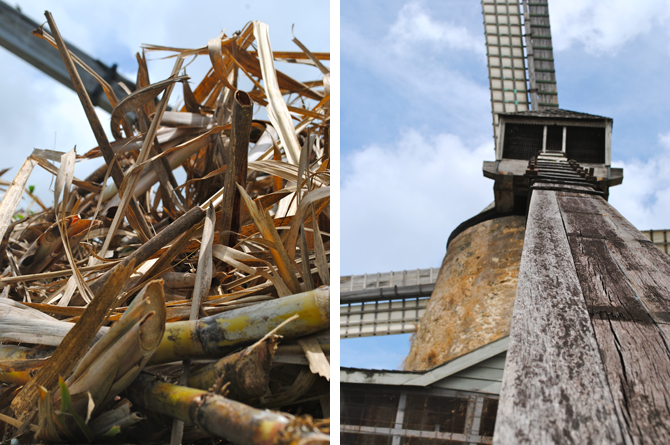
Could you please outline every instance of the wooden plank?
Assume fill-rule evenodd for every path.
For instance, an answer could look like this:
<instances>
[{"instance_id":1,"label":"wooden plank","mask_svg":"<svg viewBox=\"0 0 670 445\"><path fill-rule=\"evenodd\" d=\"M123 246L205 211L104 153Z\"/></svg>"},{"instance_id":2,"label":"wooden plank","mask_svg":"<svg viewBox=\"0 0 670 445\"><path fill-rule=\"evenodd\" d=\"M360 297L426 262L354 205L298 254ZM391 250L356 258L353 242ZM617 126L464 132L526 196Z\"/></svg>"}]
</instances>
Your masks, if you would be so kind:
<instances>
[{"instance_id":1,"label":"wooden plank","mask_svg":"<svg viewBox=\"0 0 670 445\"><path fill-rule=\"evenodd\" d=\"M557 197L569 236L578 235L609 240L609 251L617 265L624 270L629 284L634 287L636 294L650 315L663 331L666 341L670 342L670 258L654 247L652 243L613 207L603 199L584 199L576 195L572 196L566 195ZM598 226L602 227L599 237L594 232ZM588 230L580 230L579 226L588 228ZM625 243L624 247L615 243Z\"/></svg>"},{"instance_id":2,"label":"wooden plank","mask_svg":"<svg viewBox=\"0 0 670 445\"><path fill-rule=\"evenodd\" d=\"M631 241L636 240L644 242L649 242L644 236L613 207L601 198L594 198L589 195L583 195L572 193L557 192L557 197L563 217L567 234L602 239L620 239L624 241ZM590 218L584 218L583 214L588 214Z\"/></svg>"},{"instance_id":3,"label":"wooden plank","mask_svg":"<svg viewBox=\"0 0 670 445\"><path fill-rule=\"evenodd\" d=\"M622 430L627 443L670 443L670 409L667 403L670 398L670 352L661 330L647 311L638 294L627 277L626 271L619 262L628 256L629 264L635 264L636 258L627 246L640 244L580 237L570 237L570 243L587 306L592 316L593 325Z\"/></svg>"},{"instance_id":4,"label":"wooden plank","mask_svg":"<svg viewBox=\"0 0 670 445\"><path fill-rule=\"evenodd\" d=\"M482 362L478 366L483 367L498 369L504 369L506 358L506 353L504 353L492 358Z\"/></svg>"},{"instance_id":5,"label":"wooden plank","mask_svg":"<svg viewBox=\"0 0 670 445\"><path fill-rule=\"evenodd\" d=\"M502 382L503 370L475 366L455 374L454 377L460 377L465 378L486 380Z\"/></svg>"},{"instance_id":6,"label":"wooden plank","mask_svg":"<svg viewBox=\"0 0 670 445\"><path fill-rule=\"evenodd\" d=\"M532 444L540 443L573 444L596 443L620 444L624 442L588 312L584 300L556 198L556 192L538 190L532 195L520 268L513 319L494 438L494 443L501 444L523 443Z\"/></svg>"},{"instance_id":7,"label":"wooden plank","mask_svg":"<svg viewBox=\"0 0 670 445\"><path fill-rule=\"evenodd\" d=\"M564 184L549 182L536 182L530 187L534 190L550 190L566 192L575 192L590 195L595 195L602 196L605 194L603 192L595 190L592 186L582 186L578 185Z\"/></svg>"},{"instance_id":8,"label":"wooden plank","mask_svg":"<svg viewBox=\"0 0 670 445\"><path fill-rule=\"evenodd\" d=\"M450 377L435 383L434 386L445 389L450 389L459 391L478 392L492 394L500 394L501 382L486 380L457 377Z\"/></svg>"},{"instance_id":9,"label":"wooden plank","mask_svg":"<svg viewBox=\"0 0 670 445\"><path fill-rule=\"evenodd\" d=\"M600 198L583 199L578 196L565 195L557 198L569 233L570 243L585 299L592 315L594 328L625 439L628 443L670 443L670 408L667 402L670 398L670 347L670 258L660 252L612 206ZM579 231L580 227L594 228L601 225L600 236L594 236L592 231Z\"/></svg>"},{"instance_id":10,"label":"wooden plank","mask_svg":"<svg viewBox=\"0 0 670 445\"><path fill-rule=\"evenodd\" d=\"M651 243L626 243L625 248L613 242L608 242L609 251L617 265L625 272L629 285L634 289L636 294L650 315L659 326L667 332L667 327L670 322L670 256L666 255ZM666 339L670 344L670 336Z\"/></svg>"},{"instance_id":11,"label":"wooden plank","mask_svg":"<svg viewBox=\"0 0 670 445\"><path fill-rule=\"evenodd\" d=\"M538 181L534 181L532 185L533 188L537 188L539 189L543 187L550 187L563 188L567 191L574 192L590 192L595 190L593 186L589 184L580 185L568 184L547 181L543 182Z\"/></svg>"}]
</instances>

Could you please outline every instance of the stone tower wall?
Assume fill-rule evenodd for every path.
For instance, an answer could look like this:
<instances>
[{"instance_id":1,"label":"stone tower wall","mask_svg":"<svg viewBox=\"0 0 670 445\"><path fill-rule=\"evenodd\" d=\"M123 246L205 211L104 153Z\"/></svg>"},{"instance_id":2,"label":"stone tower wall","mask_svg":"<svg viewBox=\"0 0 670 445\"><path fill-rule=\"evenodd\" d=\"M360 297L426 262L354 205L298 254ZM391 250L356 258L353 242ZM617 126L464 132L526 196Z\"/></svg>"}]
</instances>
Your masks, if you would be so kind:
<instances>
[{"instance_id":1,"label":"stone tower wall","mask_svg":"<svg viewBox=\"0 0 670 445\"><path fill-rule=\"evenodd\" d=\"M413 339L409 355L405 361L404 369L410 371L429 369L509 335L525 229L525 216L509 216L486 221L469 228L452 240L443 262L425 314Z\"/></svg>"}]
</instances>

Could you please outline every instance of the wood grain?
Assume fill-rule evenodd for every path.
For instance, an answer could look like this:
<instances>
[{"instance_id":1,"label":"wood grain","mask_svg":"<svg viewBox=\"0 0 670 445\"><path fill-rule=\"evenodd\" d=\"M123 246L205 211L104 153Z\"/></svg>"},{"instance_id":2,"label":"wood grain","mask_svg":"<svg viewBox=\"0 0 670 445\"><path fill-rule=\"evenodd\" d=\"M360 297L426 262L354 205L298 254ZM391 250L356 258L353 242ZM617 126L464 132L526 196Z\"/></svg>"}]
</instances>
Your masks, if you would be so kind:
<instances>
[{"instance_id":1,"label":"wood grain","mask_svg":"<svg viewBox=\"0 0 670 445\"><path fill-rule=\"evenodd\" d=\"M592 322L608 380L610 390L614 399L621 427L627 443L670 443L670 410L666 401L670 399L670 355L661 330L648 312L617 261L616 257L627 251L626 243L578 237L571 237L570 242L587 307L592 316Z\"/></svg>"},{"instance_id":2,"label":"wood grain","mask_svg":"<svg viewBox=\"0 0 670 445\"><path fill-rule=\"evenodd\" d=\"M612 206L601 198L566 194L557 198L568 234L570 245L587 307L592 316L592 322L624 437L627 443L670 443L670 350L668 346L670 339L670 257L662 253Z\"/></svg>"},{"instance_id":3,"label":"wood grain","mask_svg":"<svg viewBox=\"0 0 670 445\"><path fill-rule=\"evenodd\" d=\"M626 241L638 240L644 242L648 242L647 238L643 235L614 208L603 199L591 196L572 193L558 192L557 198L561 211L567 234L593 238L608 239L618 239Z\"/></svg>"},{"instance_id":4,"label":"wood grain","mask_svg":"<svg viewBox=\"0 0 670 445\"><path fill-rule=\"evenodd\" d=\"M501 444L523 443L534 444L542 443L571 444L599 443L618 444L624 442L613 399L608 387L604 368L589 315L587 310L556 198L556 192L539 190L533 193L530 206L519 276L512 326L494 438L494 443Z\"/></svg>"}]
</instances>

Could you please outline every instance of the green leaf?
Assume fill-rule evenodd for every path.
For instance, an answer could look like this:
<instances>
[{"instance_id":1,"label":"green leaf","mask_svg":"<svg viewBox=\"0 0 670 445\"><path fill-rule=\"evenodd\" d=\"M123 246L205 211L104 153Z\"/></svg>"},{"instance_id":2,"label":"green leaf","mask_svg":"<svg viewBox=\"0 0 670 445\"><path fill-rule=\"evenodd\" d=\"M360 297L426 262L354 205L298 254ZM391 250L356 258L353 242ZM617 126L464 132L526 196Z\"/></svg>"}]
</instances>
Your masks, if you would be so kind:
<instances>
[{"instance_id":1,"label":"green leaf","mask_svg":"<svg viewBox=\"0 0 670 445\"><path fill-rule=\"evenodd\" d=\"M71 399L69 391L65 383L61 377L59 377L59 384L61 392L61 412L65 412L69 408L71 407Z\"/></svg>"},{"instance_id":2,"label":"green leaf","mask_svg":"<svg viewBox=\"0 0 670 445\"><path fill-rule=\"evenodd\" d=\"M33 194L35 189L35 185L30 185L28 188L28 189L31 195L32 194Z\"/></svg>"},{"instance_id":3,"label":"green leaf","mask_svg":"<svg viewBox=\"0 0 670 445\"><path fill-rule=\"evenodd\" d=\"M121 432L120 426L116 425L115 425L108 431L100 437L109 438L113 437Z\"/></svg>"},{"instance_id":4,"label":"green leaf","mask_svg":"<svg viewBox=\"0 0 670 445\"><path fill-rule=\"evenodd\" d=\"M87 439L90 444L94 439L94 435L83 419L78 415L77 415L72 406L72 400L68 389L65 383L61 377L59 377L59 384L61 392L61 413L62 423L65 424L63 413L66 412L71 415Z\"/></svg>"}]
</instances>

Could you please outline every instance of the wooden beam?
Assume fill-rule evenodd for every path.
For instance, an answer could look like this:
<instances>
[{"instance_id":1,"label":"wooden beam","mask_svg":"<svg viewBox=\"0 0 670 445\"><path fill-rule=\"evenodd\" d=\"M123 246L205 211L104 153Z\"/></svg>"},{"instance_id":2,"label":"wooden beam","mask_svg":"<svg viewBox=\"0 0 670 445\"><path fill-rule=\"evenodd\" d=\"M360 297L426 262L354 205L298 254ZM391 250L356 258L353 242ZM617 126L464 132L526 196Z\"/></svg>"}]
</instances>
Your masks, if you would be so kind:
<instances>
[{"instance_id":1,"label":"wooden beam","mask_svg":"<svg viewBox=\"0 0 670 445\"><path fill-rule=\"evenodd\" d=\"M494 443L670 443L670 337L670 259L601 197L567 189L563 191L535 190L531 199L508 354L504 377Z\"/></svg>"},{"instance_id":2,"label":"wooden beam","mask_svg":"<svg viewBox=\"0 0 670 445\"><path fill-rule=\"evenodd\" d=\"M670 398L670 350L668 346L670 339L670 259L656 248L601 198L587 198L572 194L559 194L558 201L567 222L566 227L576 268L595 332L623 435L627 443L670 443L670 409L667 402ZM585 220L605 227L600 237L583 236L577 228Z\"/></svg>"},{"instance_id":3,"label":"wooden beam","mask_svg":"<svg viewBox=\"0 0 670 445\"><path fill-rule=\"evenodd\" d=\"M530 444L549 443L572 444L595 443L624 444L623 437L593 329L586 307L554 191L538 190L532 194L521 262L509 346L493 443L502 444L526 443Z\"/></svg>"},{"instance_id":4,"label":"wooden beam","mask_svg":"<svg viewBox=\"0 0 670 445\"><path fill-rule=\"evenodd\" d=\"M59 52L45 41L32 35L32 31L41 25L23 14L18 10L1 1L0 2L0 45L69 88L74 89L73 84L60 56ZM118 86L118 82L123 82L132 92L135 88L135 83L118 74L115 67L109 67L85 53L68 42L67 47L90 67L110 83L119 99L127 95L123 89ZM82 80L86 90L95 105L110 113L112 112L112 107L96 80L78 66L77 70Z\"/></svg>"}]
</instances>

